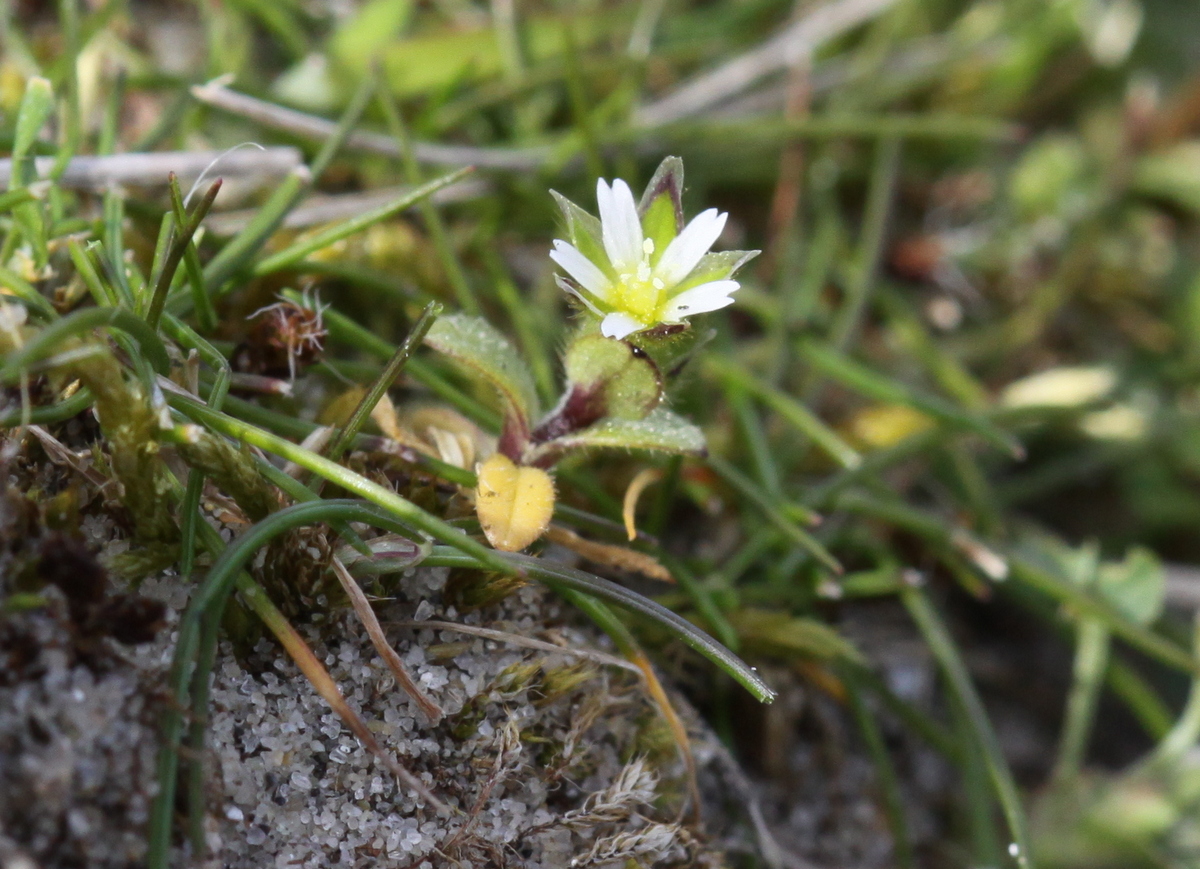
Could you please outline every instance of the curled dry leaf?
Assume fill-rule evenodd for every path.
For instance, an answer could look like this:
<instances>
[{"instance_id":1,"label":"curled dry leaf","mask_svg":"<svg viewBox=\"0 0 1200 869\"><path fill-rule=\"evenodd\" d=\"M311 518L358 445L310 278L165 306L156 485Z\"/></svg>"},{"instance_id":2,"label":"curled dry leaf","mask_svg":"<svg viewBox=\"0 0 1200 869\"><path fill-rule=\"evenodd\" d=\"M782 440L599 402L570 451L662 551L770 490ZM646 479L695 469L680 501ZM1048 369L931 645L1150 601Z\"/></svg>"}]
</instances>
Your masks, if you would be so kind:
<instances>
[{"instance_id":1,"label":"curled dry leaf","mask_svg":"<svg viewBox=\"0 0 1200 869\"><path fill-rule=\"evenodd\" d=\"M548 539L557 544L566 547L589 561L623 570L635 571L649 578L668 583L674 583L675 579L665 567L650 555L622 546L587 540L568 528L556 525L551 525L547 534Z\"/></svg>"},{"instance_id":2,"label":"curled dry leaf","mask_svg":"<svg viewBox=\"0 0 1200 869\"><path fill-rule=\"evenodd\" d=\"M484 532L492 546L503 551L519 551L530 545L542 535L548 526L554 510L555 492L553 480L547 472L538 468L519 466L503 454L495 453L480 465L477 471L476 511Z\"/></svg>"}]
</instances>

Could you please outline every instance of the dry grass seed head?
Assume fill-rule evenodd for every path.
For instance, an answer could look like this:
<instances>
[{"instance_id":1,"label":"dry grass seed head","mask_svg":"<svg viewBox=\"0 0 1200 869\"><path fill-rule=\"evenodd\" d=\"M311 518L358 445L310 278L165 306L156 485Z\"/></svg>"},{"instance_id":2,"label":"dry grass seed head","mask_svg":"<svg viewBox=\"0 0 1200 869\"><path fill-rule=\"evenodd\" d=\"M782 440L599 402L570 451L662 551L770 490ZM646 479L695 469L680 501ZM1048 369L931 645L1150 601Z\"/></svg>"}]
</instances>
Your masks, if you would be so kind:
<instances>
[{"instance_id":1,"label":"dry grass seed head","mask_svg":"<svg viewBox=\"0 0 1200 869\"><path fill-rule=\"evenodd\" d=\"M664 857L671 848L685 844L681 839L684 831L679 825L652 823L637 831L625 832L598 839L586 856L572 858L569 866L573 869L603 865L634 859L645 859L652 863Z\"/></svg>"},{"instance_id":2,"label":"dry grass seed head","mask_svg":"<svg viewBox=\"0 0 1200 869\"><path fill-rule=\"evenodd\" d=\"M649 805L655 798L658 779L645 758L639 757L626 764L605 790L591 794L580 808L572 810L563 815L558 823L571 827L587 827L603 824L613 824L626 820L641 807Z\"/></svg>"},{"instance_id":3,"label":"dry grass seed head","mask_svg":"<svg viewBox=\"0 0 1200 869\"><path fill-rule=\"evenodd\" d=\"M327 307L315 295L311 297L306 289L300 303L285 299L258 309L247 316L248 320L257 319L245 341L235 353L234 368L247 373L279 377L286 371L290 380L294 381L299 373L318 358L328 333L322 316Z\"/></svg>"}]
</instances>

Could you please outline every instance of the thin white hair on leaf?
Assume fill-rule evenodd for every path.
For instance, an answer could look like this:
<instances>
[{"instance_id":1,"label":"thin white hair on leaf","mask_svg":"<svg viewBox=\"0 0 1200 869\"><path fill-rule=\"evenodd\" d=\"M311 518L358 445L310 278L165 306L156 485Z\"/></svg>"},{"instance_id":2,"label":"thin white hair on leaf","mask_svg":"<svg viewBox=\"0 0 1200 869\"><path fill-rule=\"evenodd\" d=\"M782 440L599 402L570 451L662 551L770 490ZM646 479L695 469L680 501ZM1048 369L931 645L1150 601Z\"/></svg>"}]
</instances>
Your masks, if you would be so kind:
<instances>
[{"instance_id":1,"label":"thin white hair on leaf","mask_svg":"<svg viewBox=\"0 0 1200 869\"><path fill-rule=\"evenodd\" d=\"M183 203L186 208L190 202L190 199L218 165L230 154L245 147L252 147L266 152L266 147L256 142L248 141L237 144L227 149L212 160L201 172L184 198Z\"/></svg>"}]
</instances>

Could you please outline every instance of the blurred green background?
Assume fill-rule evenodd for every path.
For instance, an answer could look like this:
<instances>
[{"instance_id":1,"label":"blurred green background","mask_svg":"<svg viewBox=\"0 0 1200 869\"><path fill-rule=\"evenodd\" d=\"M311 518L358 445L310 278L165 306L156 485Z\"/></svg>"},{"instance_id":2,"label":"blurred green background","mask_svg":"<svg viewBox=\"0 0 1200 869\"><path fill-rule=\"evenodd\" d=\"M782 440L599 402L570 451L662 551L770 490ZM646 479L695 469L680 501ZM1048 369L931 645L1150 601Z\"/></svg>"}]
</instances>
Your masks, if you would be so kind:
<instances>
[{"instance_id":1,"label":"blurred green background","mask_svg":"<svg viewBox=\"0 0 1200 869\"><path fill-rule=\"evenodd\" d=\"M367 81L378 85L351 137L263 249L268 253L376 203L370 194L472 164L478 169L435 207L390 218L270 274L231 269L212 322L188 321L225 352L247 337L245 316L285 289L317 289L331 309L382 339L375 347L339 327L296 398L254 400L277 417L313 420L346 390L342 377L366 383L429 299L484 315L519 345L549 398L568 311L545 252L560 230L549 187L591 208L596 176L643 184L665 154L684 158L689 214L714 205L732 215L719 247L759 248L732 309L696 320L711 341L675 379L672 407L706 428L711 458L682 461L607 454L572 463L558 475L562 503L616 521L630 479L650 463L663 473L643 499L638 521L681 584L642 587L790 685L825 694L854 721L875 764L896 865L1016 865L1007 843L1023 840L1039 866L1194 866L1200 858L1200 664L1191 626L1200 595L1200 8L1187 0L643 0L636 2L202 0L181 2L0 2L0 148L12 150L27 80L45 75L59 99L33 150L52 158L226 149L246 143L297 146L308 163ZM3 268L52 300L85 296L62 247L66 236L97 237L112 216L104 177L66 177L48 200L47 252L20 233L20 213L4 214ZM753 769L778 724L740 700L727 678L676 654L669 638L644 625L639 634ZM261 168L228 177L198 249L207 263L248 225L281 178L245 146L235 152ZM121 197L120 256L148 272L166 199L162 178L134 160ZM947 758L952 782L931 803L936 829L909 830L902 741L923 740ZM490 396L430 355L422 377L393 395L398 404L439 396L494 427ZM906 695L901 676L911 661L935 674L932 693Z\"/></svg>"}]
</instances>

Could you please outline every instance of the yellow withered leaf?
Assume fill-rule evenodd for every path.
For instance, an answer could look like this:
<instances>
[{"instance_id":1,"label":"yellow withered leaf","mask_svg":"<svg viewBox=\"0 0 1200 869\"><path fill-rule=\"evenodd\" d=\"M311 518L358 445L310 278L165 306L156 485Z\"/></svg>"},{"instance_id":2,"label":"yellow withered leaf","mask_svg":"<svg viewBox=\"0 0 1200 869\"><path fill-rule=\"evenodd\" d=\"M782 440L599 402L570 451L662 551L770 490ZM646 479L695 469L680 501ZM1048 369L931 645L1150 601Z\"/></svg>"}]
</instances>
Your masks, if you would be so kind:
<instances>
[{"instance_id":1,"label":"yellow withered leaf","mask_svg":"<svg viewBox=\"0 0 1200 869\"><path fill-rule=\"evenodd\" d=\"M476 511L484 532L492 546L503 551L518 551L528 546L540 537L548 526L554 510L555 492L553 480L547 472L539 468L519 466L503 454L495 453L480 465L477 470Z\"/></svg>"}]
</instances>

